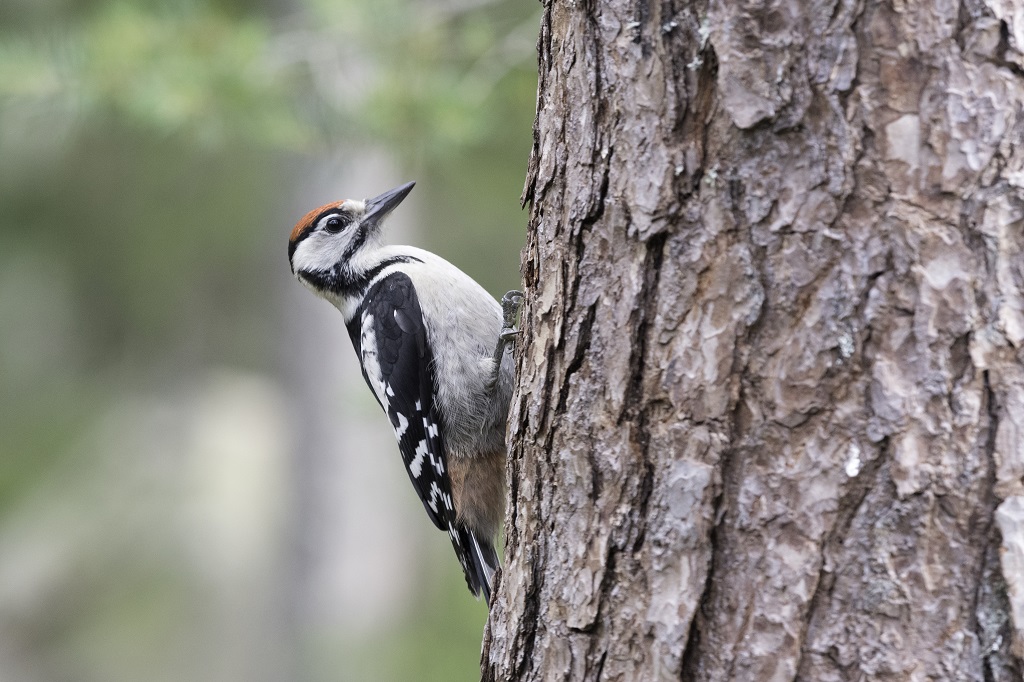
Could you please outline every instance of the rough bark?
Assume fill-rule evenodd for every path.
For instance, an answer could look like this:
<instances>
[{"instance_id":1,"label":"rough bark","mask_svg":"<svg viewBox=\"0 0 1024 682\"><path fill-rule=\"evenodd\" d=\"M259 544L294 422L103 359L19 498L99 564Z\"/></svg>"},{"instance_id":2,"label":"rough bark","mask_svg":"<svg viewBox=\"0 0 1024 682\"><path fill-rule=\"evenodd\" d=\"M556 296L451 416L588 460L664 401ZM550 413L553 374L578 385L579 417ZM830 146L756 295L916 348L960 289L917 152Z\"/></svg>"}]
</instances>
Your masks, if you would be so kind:
<instances>
[{"instance_id":1,"label":"rough bark","mask_svg":"<svg viewBox=\"0 0 1024 682\"><path fill-rule=\"evenodd\" d=\"M520 385L510 417L510 500L505 567L484 642L483 673L487 680L1021 680L1024 651L1024 35L1024 14L1013 0L698 2L671 0L546 1L542 24L535 144L526 186L531 228L522 266L528 294L519 353Z\"/></svg>"}]
</instances>

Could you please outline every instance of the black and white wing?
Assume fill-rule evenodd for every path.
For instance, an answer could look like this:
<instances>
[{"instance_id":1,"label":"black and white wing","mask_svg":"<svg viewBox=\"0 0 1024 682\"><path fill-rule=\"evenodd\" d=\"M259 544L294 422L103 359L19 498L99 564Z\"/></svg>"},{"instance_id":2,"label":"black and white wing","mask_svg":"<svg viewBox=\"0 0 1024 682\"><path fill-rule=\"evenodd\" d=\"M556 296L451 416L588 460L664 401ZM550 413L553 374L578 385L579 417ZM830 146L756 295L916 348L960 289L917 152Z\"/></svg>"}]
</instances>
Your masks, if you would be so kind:
<instances>
[{"instance_id":1,"label":"black and white wing","mask_svg":"<svg viewBox=\"0 0 1024 682\"><path fill-rule=\"evenodd\" d=\"M430 519L439 529L447 531L473 594L479 596L481 589L489 602L491 568L476 549L480 544L471 531L458 521L453 502L439 410L436 401L433 355L428 342L418 298L411 279L403 273L397 272L388 275L374 284L364 297L356 316L349 322L348 329L361 363L364 378L388 416L394 430L408 475ZM488 548L491 541L483 538Z\"/></svg>"}]
</instances>

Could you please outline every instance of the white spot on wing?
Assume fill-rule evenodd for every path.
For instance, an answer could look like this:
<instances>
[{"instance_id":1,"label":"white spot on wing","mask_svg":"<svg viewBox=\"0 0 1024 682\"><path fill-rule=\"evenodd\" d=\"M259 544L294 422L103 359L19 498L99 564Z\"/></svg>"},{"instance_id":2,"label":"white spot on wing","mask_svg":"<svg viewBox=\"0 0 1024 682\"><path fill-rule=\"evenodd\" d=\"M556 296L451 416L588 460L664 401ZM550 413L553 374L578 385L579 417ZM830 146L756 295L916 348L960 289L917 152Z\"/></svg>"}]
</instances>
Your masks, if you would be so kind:
<instances>
[{"instance_id":1,"label":"white spot on wing","mask_svg":"<svg viewBox=\"0 0 1024 682\"><path fill-rule=\"evenodd\" d=\"M436 438L438 434L438 429L437 425L431 422L427 416L423 416L422 420L424 431L427 436L432 438ZM435 457L434 453L431 451L430 456L431 463L438 475L444 475L444 461L439 457Z\"/></svg>"},{"instance_id":2,"label":"white spot on wing","mask_svg":"<svg viewBox=\"0 0 1024 682\"><path fill-rule=\"evenodd\" d=\"M408 419L403 415L401 413L395 412L398 421L398 425L395 429L396 439L400 440L407 430L409 425Z\"/></svg>"},{"instance_id":3,"label":"white spot on wing","mask_svg":"<svg viewBox=\"0 0 1024 682\"><path fill-rule=\"evenodd\" d=\"M436 481L431 483L430 492L430 497L428 501L428 505L432 511L436 514L438 513L438 498L441 497L441 491Z\"/></svg>"},{"instance_id":4,"label":"white spot on wing","mask_svg":"<svg viewBox=\"0 0 1024 682\"><path fill-rule=\"evenodd\" d=\"M421 474L425 456L426 456L428 451L425 441L421 440L417 446L413 460L409 463L409 471L413 474L414 478L418 478Z\"/></svg>"}]
</instances>

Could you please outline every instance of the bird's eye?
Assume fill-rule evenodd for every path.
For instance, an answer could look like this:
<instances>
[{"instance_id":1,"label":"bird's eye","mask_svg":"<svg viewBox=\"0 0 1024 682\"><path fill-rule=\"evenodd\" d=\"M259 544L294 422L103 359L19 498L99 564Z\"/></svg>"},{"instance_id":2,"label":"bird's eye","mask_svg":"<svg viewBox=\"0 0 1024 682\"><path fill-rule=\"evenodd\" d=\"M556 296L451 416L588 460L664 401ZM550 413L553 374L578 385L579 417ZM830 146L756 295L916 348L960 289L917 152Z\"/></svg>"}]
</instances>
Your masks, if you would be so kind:
<instances>
[{"instance_id":1,"label":"bird's eye","mask_svg":"<svg viewBox=\"0 0 1024 682\"><path fill-rule=\"evenodd\" d=\"M326 222L325 229L331 233L338 233L346 226L347 222L340 217L332 217Z\"/></svg>"}]
</instances>

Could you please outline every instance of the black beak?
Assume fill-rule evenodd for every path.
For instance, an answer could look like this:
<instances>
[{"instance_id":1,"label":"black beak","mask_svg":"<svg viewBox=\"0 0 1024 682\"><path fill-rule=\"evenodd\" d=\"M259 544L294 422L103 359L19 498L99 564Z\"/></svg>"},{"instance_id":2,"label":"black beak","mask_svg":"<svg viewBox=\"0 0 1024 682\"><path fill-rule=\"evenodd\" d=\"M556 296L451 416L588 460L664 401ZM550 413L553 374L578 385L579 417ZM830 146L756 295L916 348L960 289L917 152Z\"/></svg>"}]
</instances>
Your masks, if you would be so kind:
<instances>
[{"instance_id":1,"label":"black beak","mask_svg":"<svg viewBox=\"0 0 1024 682\"><path fill-rule=\"evenodd\" d=\"M374 228L395 208L401 203L414 187L415 182L410 182L385 192L375 197L365 200L366 210L361 222L364 225Z\"/></svg>"}]
</instances>

